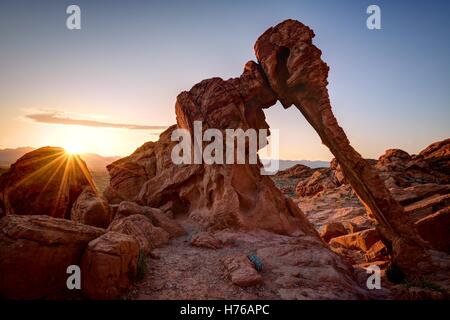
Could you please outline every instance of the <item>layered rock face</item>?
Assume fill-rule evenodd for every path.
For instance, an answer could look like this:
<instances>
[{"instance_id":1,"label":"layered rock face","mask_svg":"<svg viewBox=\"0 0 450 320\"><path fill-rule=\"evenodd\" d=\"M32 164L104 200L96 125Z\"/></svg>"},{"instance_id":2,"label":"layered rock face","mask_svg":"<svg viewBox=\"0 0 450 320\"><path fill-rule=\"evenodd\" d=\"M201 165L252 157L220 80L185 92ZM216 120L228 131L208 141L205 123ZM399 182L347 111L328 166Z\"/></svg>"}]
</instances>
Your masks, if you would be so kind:
<instances>
[{"instance_id":1,"label":"layered rock face","mask_svg":"<svg viewBox=\"0 0 450 320\"><path fill-rule=\"evenodd\" d=\"M78 156L67 154L64 149L53 147L44 147L26 154L13 164L9 170L0 177L0 207L2 207L6 215L12 214L25 215L48 215L53 217L70 219L70 214L72 205L86 186L92 185L92 179L85 163Z\"/></svg>"},{"instance_id":2,"label":"layered rock face","mask_svg":"<svg viewBox=\"0 0 450 320\"><path fill-rule=\"evenodd\" d=\"M394 188L399 187L404 188L416 185L428 183L441 184L450 184L450 178L448 169L450 161L448 153L450 153L450 139L438 142L429 146L417 155L410 155L404 151L399 149L389 149L379 158L375 166L381 177L388 188ZM433 150L434 152L428 151Z\"/></svg>"}]
</instances>

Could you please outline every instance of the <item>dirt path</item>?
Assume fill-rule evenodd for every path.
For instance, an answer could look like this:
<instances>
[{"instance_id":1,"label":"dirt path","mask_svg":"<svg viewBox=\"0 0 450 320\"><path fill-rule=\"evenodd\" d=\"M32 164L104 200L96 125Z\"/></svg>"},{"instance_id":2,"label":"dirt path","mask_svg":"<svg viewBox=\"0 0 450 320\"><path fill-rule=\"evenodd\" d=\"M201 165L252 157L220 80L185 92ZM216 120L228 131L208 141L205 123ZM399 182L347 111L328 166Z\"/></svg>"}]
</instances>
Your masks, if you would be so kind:
<instances>
[{"instance_id":1,"label":"dirt path","mask_svg":"<svg viewBox=\"0 0 450 320\"><path fill-rule=\"evenodd\" d=\"M195 222L186 219L178 221L188 233L184 236L174 239L166 246L162 248L155 249L154 252L160 259L147 258L148 270L143 280L135 284L127 298L134 299L248 299L278 299L276 293L265 290L264 285L248 288L242 288L232 285L230 281L226 279L221 259L228 255L239 252L249 253L257 249L250 246L225 246L221 249L198 248L190 245L190 239L192 235L200 231Z\"/></svg>"},{"instance_id":2,"label":"dirt path","mask_svg":"<svg viewBox=\"0 0 450 320\"><path fill-rule=\"evenodd\" d=\"M357 283L350 265L346 264L340 257L328 249L320 239L307 234L294 237L280 235L261 230L246 231L242 230L222 230L213 235L225 245L220 249L214 249L194 247L190 245L190 238L201 230L195 222L185 219L177 221L188 231L186 235L172 240L167 246L153 250L158 258L147 258L148 269L144 279L134 285L125 299L239 299L363 299L368 297L368 292ZM237 253L246 255L255 254L263 261L262 281L260 285L244 288L233 285L227 277L222 260L226 257Z\"/></svg>"}]
</instances>

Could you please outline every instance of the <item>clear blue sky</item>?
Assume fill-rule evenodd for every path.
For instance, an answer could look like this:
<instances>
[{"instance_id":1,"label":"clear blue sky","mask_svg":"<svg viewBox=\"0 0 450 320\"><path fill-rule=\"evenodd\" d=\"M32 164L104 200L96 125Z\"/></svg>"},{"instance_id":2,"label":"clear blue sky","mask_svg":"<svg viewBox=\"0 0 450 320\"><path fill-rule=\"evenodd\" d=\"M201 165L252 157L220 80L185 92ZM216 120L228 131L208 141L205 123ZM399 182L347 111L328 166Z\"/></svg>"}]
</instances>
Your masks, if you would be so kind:
<instances>
[{"instance_id":1,"label":"clear blue sky","mask_svg":"<svg viewBox=\"0 0 450 320\"><path fill-rule=\"evenodd\" d=\"M174 103L177 94L205 78L216 76L224 78L239 76L246 61L254 60L253 45L258 36L269 27L288 18L297 19L310 26L316 33L315 43L322 50L324 59L330 66L329 89L334 112L356 149L366 157L378 157L386 148L399 147L413 154L434 141L450 137L450 1L196 1L60 1L41 1L1 0L0 5L0 148L20 146L65 145L67 141L80 140L84 149L107 155L125 155L146 141L157 138L152 131L96 127L82 127L32 121L28 115L45 113L58 116L104 122L163 126L175 123ZM330 160L331 156L310 127L295 108L284 110L278 105L266 111L269 126L281 129L281 159L295 159ZM77 3L81 8L82 29L76 32L66 29L66 6ZM366 9L371 3L381 6L382 30L366 29Z\"/></svg>"}]
</instances>

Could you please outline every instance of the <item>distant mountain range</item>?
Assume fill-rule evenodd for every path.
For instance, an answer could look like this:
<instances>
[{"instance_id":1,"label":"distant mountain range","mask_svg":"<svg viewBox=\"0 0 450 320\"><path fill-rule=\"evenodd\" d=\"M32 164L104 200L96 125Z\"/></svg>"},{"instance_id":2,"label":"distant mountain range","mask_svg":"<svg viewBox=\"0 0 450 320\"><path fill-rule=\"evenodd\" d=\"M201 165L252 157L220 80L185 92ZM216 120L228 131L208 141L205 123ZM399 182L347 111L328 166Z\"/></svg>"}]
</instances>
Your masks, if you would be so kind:
<instances>
[{"instance_id":1,"label":"distant mountain range","mask_svg":"<svg viewBox=\"0 0 450 320\"><path fill-rule=\"evenodd\" d=\"M315 168L328 167L330 166L330 162L328 161L314 160L279 160L279 171L284 170L294 166L294 165L301 164L307 166L311 168Z\"/></svg>"},{"instance_id":2,"label":"distant mountain range","mask_svg":"<svg viewBox=\"0 0 450 320\"><path fill-rule=\"evenodd\" d=\"M106 166L111 163L121 158L122 157L106 157L93 153L80 153L81 158L85 161L90 170L95 171L106 171ZM13 149L0 149L0 166L7 167L12 164L25 154L36 149L35 148L29 147L20 147Z\"/></svg>"},{"instance_id":3,"label":"distant mountain range","mask_svg":"<svg viewBox=\"0 0 450 320\"><path fill-rule=\"evenodd\" d=\"M106 166L111 163L121 158L122 157L106 157L93 153L83 153L79 155L85 161L89 168L94 171L99 171L106 170ZM0 149L0 166L6 167L12 164L25 154L34 150L36 148L28 147L20 147L13 149ZM325 167L329 167L329 162L325 161L297 160L280 160L279 165L279 170L284 170L293 166L297 164L302 164L308 166L312 168Z\"/></svg>"}]
</instances>

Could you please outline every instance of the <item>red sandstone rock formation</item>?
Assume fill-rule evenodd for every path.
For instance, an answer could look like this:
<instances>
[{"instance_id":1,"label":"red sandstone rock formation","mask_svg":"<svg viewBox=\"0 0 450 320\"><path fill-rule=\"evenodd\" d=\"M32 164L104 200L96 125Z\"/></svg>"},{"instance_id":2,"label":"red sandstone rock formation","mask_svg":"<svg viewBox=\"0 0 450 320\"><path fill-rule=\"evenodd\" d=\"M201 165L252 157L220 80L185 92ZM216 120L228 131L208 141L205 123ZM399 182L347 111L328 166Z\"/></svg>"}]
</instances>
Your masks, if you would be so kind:
<instances>
[{"instance_id":1,"label":"red sandstone rock formation","mask_svg":"<svg viewBox=\"0 0 450 320\"><path fill-rule=\"evenodd\" d=\"M3 207L6 215L10 214L29 215L48 215L53 217L69 219L72 205L86 186L92 185L92 179L84 161L81 160L79 156L67 154L64 149L53 147L44 147L26 154L13 164L9 170L0 177L0 207Z\"/></svg>"},{"instance_id":2,"label":"red sandstone rock formation","mask_svg":"<svg viewBox=\"0 0 450 320\"><path fill-rule=\"evenodd\" d=\"M353 149L344 132L337 122L332 112L327 89L328 66L321 59L321 51L311 43L314 33L311 29L297 21L287 20L274 27L267 30L257 41L255 45L256 56L264 71L271 87L285 108L295 105L314 128L324 143L334 155L339 163L346 178L354 189L358 196L378 222L382 235L391 243L394 263L408 272L413 273L431 270L430 258L424 241L418 236L412 223L404 213L402 208L392 197L374 168Z\"/></svg>"},{"instance_id":3,"label":"red sandstone rock formation","mask_svg":"<svg viewBox=\"0 0 450 320\"><path fill-rule=\"evenodd\" d=\"M139 245L139 249L143 251L147 255L151 250L166 244L169 240L169 234L164 229L154 226L148 218L143 215L135 214L125 217L116 217L108 228L108 231L112 231L132 236L136 240Z\"/></svg>"},{"instance_id":4,"label":"red sandstone rock formation","mask_svg":"<svg viewBox=\"0 0 450 320\"><path fill-rule=\"evenodd\" d=\"M432 271L427 245L417 234L411 221L397 201L392 196L372 164L361 157L351 146L344 132L337 122L331 110L327 88L328 67L321 59L321 51L312 44L313 31L299 22L288 20L264 32L255 45L255 51L260 65L248 61L240 78L225 80L215 78L202 81L190 90L179 95L176 102L177 125L167 129L156 143L146 143L131 155L108 166L111 177L111 184L104 195L112 202L130 200L146 206L157 207L175 214L187 214L206 228L214 230L232 227L251 229L263 229L282 234L307 234L317 237L317 234L294 203L283 196L270 179L259 174L260 165L174 165L171 159L171 150L177 144L169 138L176 128L188 129L192 134L194 121L202 121L203 129L212 128L223 130L227 128L268 128L262 111L280 100L285 107L296 106L311 124L337 159L327 174L339 168L340 174L332 176L316 176L317 180L324 181L321 188L316 188L316 184L305 186L305 192L319 192L348 181L371 215L376 218L381 235L388 244L395 264L409 273ZM415 160L401 152L394 151L379 162ZM432 147L419 157L433 159L442 145ZM439 164L445 169L446 162ZM259 148L266 142L260 141Z\"/></svg>"},{"instance_id":5,"label":"red sandstone rock formation","mask_svg":"<svg viewBox=\"0 0 450 320\"><path fill-rule=\"evenodd\" d=\"M0 296L4 298L17 299L30 299L43 298L49 295L54 294L60 290L66 290L67 267L71 265L79 265L84 251L90 241L102 235L106 231L102 229L89 226L63 219L57 219L47 216L29 216L7 215L0 220Z\"/></svg>"},{"instance_id":6,"label":"red sandstone rock formation","mask_svg":"<svg viewBox=\"0 0 450 320\"><path fill-rule=\"evenodd\" d=\"M337 184L334 177L333 172L330 168L322 168L315 170L313 174L307 179L299 181L296 187L295 192L298 196L309 196L314 195L321 191L328 189L333 189L337 187Z\"/></svg>"},{"instance_id":7,"label":"red sandstone rock formation","mask_svg":"<svg viewBox=\"0 0 450 320\"><path fill-rule=\"evenodd\" d=\"M228 276L232 282L234 284L241 287L245 287L257 285L262 282L262 278L255 268L246 255L240 254L235 254L237 255L230 256L223 259L223 263L227 271Z\"/></svg>"},{"instance_id":8,"label":"red sandstone rock formation","mask_svg":"<svg viewBox=\"0 0 450 320\"><path fill-rule=\"evenodd\" d=\"M171 152L176 143L171 141L170 137L175 125L161 135L158 142L144 145L129 157L118 161L108 166L111 177L111 184L107 194L115 194L151 207L160 207L171 201L174 213L183 212L209 229L222 229L230 227L239 227L251 229L259 228L285 234L317 233L307 221L302 213L290 199L284 197L269 177L260 175L260 164L218 165L174 165L171 158ZM193 131L193 121L202 121L203 129L214 128L221 130L241 128L245 130L249 128L260 129L268 128L262 109L274 104L276 100L257 64L251 61L245 65L244 73L238 78L227 80L216 78L205 80L196 85L188 92L181 93L177 99L176 108L178 127ZM259 148L267 142L261 141Z\"/></svg>"},{"instance_id":9,"label":"red sandstone rock formation","mask_svg":"<svg viewBox=\"0 0 450 320\"><path fill-rule=\"evenodd\" d=\"M450 207L448 206L442 209L419 220L415 222L418 230L422 238L430 242L432 246L438 250L446 252L450 254Z\"/></svg>"},{"instance_id":10,"label":"red sandstone rock formation","mask_svg":"<svg viewBox=\"0 0 450 320\"><path fill-rule=\"evenodd\" d=\"M90 242L82 258L81 265L83 294L88 298L93 299L119 299L129 287L131 283L134 279L137 271L137 263L139 252L139 246L136 240L131 236L115 232L108 232L100 237Z\"/></svg>"},{"instance_id":11,"label":"red sandstone rock formation","mask_svg":"<svg viewBox=\"0 0 450 320\"><path fill-rule=\"evenodd\" d=\"M71 212L71 220L85 224L103 228L107 228L110 223L112 219L110 206L105 199L98 194L90 187L86 187L83 191L79 196L73 205Z\"/></svg>"},{"instance_id":12,"label":"red sandstone rock formation","mask_svg":"<svg viewBox=\"0 0 450 320\"><path fill-rule=\"evenodd\" d=\"M220 240L215 238L212 233L206 232L201 232L196 234L191 238L190 243L192 246L199 247L214 249L218 249L222 248L223 244Z\"/></svg>"}]
</instances>

